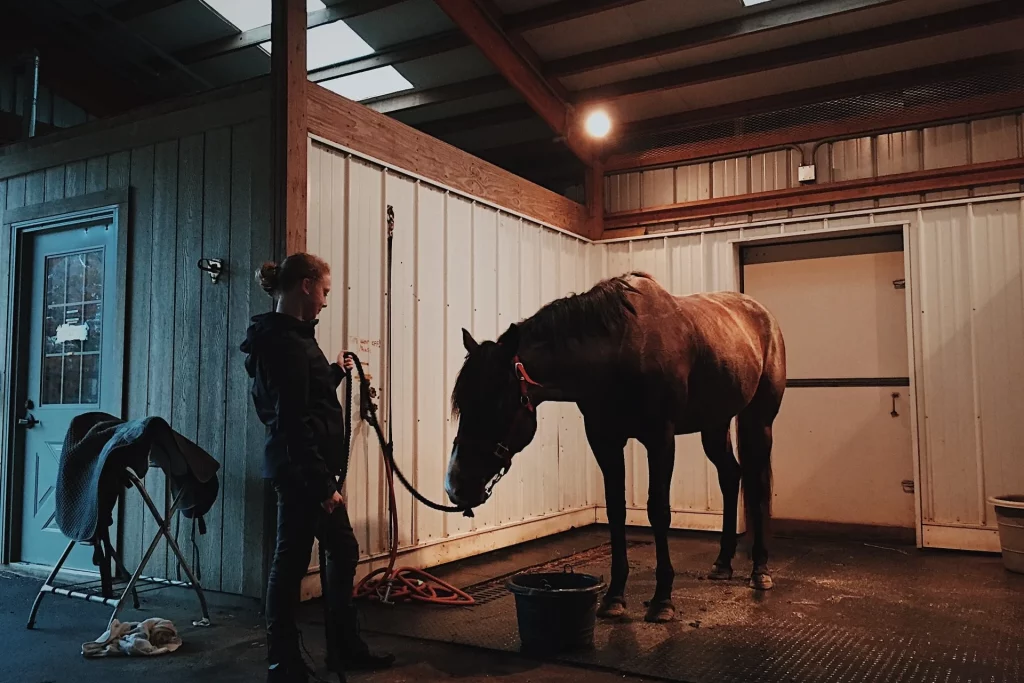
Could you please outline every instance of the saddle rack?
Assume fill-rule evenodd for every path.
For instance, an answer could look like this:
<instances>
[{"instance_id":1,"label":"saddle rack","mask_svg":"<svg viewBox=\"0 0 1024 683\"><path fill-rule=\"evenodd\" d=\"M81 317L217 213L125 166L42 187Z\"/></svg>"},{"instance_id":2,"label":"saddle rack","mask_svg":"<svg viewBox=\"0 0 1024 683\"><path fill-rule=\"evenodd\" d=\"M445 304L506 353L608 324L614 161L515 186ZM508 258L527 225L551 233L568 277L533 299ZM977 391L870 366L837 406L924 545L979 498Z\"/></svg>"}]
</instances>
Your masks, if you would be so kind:
<instances>
[{"instance_id":1,"label":"saddle rack","mask_svg":"<svg viewBox=\"0 0 1024 683\"><path fill-rule=\"evenodd\" d=\"M106 526L94 542L95 552L99 557L100 579L58 586L55 582L60 571L78 541L70 541L40 589L33 603L27 625L27 629L33 629L44 595L51 594L103 604L113 608L107 627L111 625L125 605L130 594L135 608L139 608L139 594L171 587L189 588L195 592L200 604L202 619L193 622L193 626L210 626L208 605L201 584L180 549L170 529L170 522L179 512L185 490L179 490L163 516L149 495L143 482L129 466L123 469L124 476L139 493L157 526L157 530L136 570L130 576L121 557L112 544ZM142 576L161 538L165 539L189 581L184 581ZM159 464L150 459L150 467L160 468ZM114 566L111 575L111 560Z\"/></svg>"}]
</instances>

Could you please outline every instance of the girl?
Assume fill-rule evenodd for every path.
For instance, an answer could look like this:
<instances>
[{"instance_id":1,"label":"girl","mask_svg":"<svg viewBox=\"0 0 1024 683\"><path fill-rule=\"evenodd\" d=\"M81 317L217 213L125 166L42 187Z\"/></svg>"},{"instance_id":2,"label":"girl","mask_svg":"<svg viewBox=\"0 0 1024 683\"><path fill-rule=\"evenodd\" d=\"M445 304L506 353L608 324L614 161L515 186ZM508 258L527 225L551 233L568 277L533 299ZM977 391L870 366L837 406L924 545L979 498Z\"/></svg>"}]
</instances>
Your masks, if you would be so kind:
<instances>
[{"instance_id":1,"label":"girl","mask_svg":"<svg viewBox=\"0 0 1024 683\"><path fill-rule=\"evenodd\" d=\"M310 254L296 253L279 264L266 262L256 274L262 288L276 300L276 311L254 317L241 350L247 354L246 368L253 380L252 395L259 418L268 427L265 448L264 477L271 479L278 498L276 548L268 582L266 611L269 664L268 682L306 683L309 676L300 652L294 613L299 602L301 581L307 572L314 534L326 548L329 610L336 641L327 644L329 658L349 670L387 668L394 660L390 655L372 655L359 635L352 592L359 551L346 508L337 475L344 477L344 421L336 390L351 365L340 353L337 363L329 364L314 338L318 315L325 306L331 283L330 268L324 260Z\"/></svg>"}]
</instances>

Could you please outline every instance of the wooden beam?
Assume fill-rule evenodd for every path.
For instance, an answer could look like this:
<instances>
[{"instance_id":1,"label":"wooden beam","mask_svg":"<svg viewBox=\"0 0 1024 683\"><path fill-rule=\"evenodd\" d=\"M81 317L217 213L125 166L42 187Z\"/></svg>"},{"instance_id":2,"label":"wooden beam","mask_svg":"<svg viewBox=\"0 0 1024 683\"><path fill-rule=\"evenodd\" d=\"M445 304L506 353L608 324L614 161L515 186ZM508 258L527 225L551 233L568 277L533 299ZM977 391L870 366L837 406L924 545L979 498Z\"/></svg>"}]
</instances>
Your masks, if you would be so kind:
<instances>
[{"instance_id":1,"label":"wooden beam","mask_svg":"<svg viewBox=\"0 0 1024 683\"><path fill-rule=\"evenodd\" d=\"M446 13L550 127L557 134L566 138L568 145L581 160L588 161L593 157L592 149L578 134L574 114L565 101L561 99L555 90L529 63L475 0L434 0Z\"/></svg>"},{"instance_id":2,"label":"wooden beam","mask_svg":"<svg viewBox=\"0 0 1024 683\"><path fill-rule=\"evenodd\" d=\"M380 113L388 113L413 109L436 104L470 98L476 96L496 93L508 90L509 86L505 78L498 74L431 88L409 90L394 94L363 100L362 104Z\"/></svg>"},{"instance_id":3,"label":"wooden beam","mask_svg":"<svg viewBox=\"0 0 1024 683\"><path fill-rule=\"evenodd\" d=\"M837 83L655 118L623 125L618 140L635 139L645 135L688 130L704 125L855 97L892 91L1024 66L1024 50L993 55ZM681 162L689 159L750 150L749 138L738 136L732 142L719 140L695 147L693 153L687 148L613 154L606 160L607 171L619 171L638 167ZM835 118L811 127L804 133L782 133L776 138L758 142L759 147L810 141L879 129L879 118L861 118L859 122L837 123ZM951 102L942 106L958 116L1015 107L1018 100L1010 94L988 100L980 98L958 104ZM902 119L898 113L880 127L888 128L906 123L912 125L951 116L935 113L943 108L936 106L913 109Z\"/></svg>"},{"instance_id":4,"label":"wooden beam","mask_svg":"<svg viewBox=\"0 0 1024 683\"><path fill-rule=\"evenodd\" d=\"M1024 4L1017 0L1000 0L990 3L866 30L807 42L767 51L604 85L579 91L574 98L576 102L610 101L637 95L691 86L803 64L967 30L1024 17Z\"/></svg>"},{"instance_id":5,"label":"wooden beam","mask_svg":"<svg viewBox=\"0 0 1024 683\"><path fill-rule=\"evenodd\" d=\"M284 248L285 255L304 251L306 246L308 149L306 46L306 0L272 0L273 19L271 67L272 95L272 172L274 231L278 245Z\"/></svg>"},{"instance_id":6,"label":"wooden beam","mask_svg":"<svg viewBox=\"0 0 1024 683\"><path fill-rule=\"evenodd\" d=\"M315 84L308 87L309 105L309 129L311 133L385 164L414 173L428 180L556 227L585 236L586 210L582 205L536 185L397 121L337 95Z\"/></svg>"},{"instance_id":7,"label":"wooden beam","mask_svg":"<svg viewBox=\"0 0 1024 683\"><path fill-rule=\"evenodd\" d=\"M774 191L717 198L635 211L606 214L605 219L605 232L633 227L722 216L761 212L828 204L934 192L996 184L1024 181L1024 158L1011 160L936 169L886 176L799 187Z\"/></svg>"},{"instance_id":8,"label":"wooden beam","mask_svg":"<svg viewBox=\"0 0 1024 683\"><path fill-rule=\"evenodd\" d=\"M906 109L896 114L867 118L860 116L846 120L830 120L783 128L771 131L723 138L700 143L634 153L614 154L607 160L607 170L612 173L649 166L660 166L684 163L700 159L847 137L895 132L928 125L938 125L944 122L991 116L1024 110L1024 92L1013 92L938 103Z\"/></svg>"},{"instance_id":9,"label":"wooden beam","mask_svg":"<svg viewBox=\"0 0 1024 683\"><path fill-rule=\"evenodd\" d=\"M411 61L469 46L469 40L459 31L451 31L394 45L365 56L348 60L309 71L309 79L314 82L321 82L382 67Z\"/></svg>"},{"instance_id":10,"label":"wooden beam","mask_svg":"<svg viewBox=\"0 0 1024 683\"><path fill-rule=\"evenodd\" d=\"M558 1L506 16L502 23L503 28L510 32L522 33L544 27L562 23L637 3L642 0L558 0Z\"/></svg>"},{"instance_id":11,"label":"wooden beam","mask_svg":"<svg viewBox=\"0 0 1024 683\"><path fill-rule=\"evenodd\" d=\"M549 62L547 72L550 76L561 77L581 73L614 65L662 55L782 28L790 25L820 20L846 13L868 9L890 3L895 0L822 0L781 7L760 12L746 13L739 17L708 25L690 28L615 46L596 50Z\"/></svg>"},{"instance_id":12,"label":"wooden beam","mask_svg":"<svg viewBox=\"0 0 1024 683\"><path fill-rule=\"evenodd\" d=\"M177 52L174 57L184 64L190 64L257 45L271 40L271 25L268 24L226 37L209 41ZM405 0L349 0L345 2L329 6L324 9L309 13L306 18L306 27L311 28L356 17L398 4Z\"/></svg>"}]
</instances>

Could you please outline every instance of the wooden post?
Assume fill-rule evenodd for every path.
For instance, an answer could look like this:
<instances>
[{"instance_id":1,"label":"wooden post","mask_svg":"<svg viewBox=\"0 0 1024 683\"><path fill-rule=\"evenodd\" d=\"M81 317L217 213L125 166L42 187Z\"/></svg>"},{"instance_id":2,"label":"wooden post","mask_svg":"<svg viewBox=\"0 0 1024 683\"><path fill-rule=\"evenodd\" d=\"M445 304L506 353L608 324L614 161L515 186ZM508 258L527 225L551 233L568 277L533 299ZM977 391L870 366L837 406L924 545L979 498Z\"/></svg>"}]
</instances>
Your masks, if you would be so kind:
<instances>
[{"instance_id":1,"label":"wooden post","mask_svg":"<svg viewBox=\"0 0 1024 683\"><path fill-rule=\"evenodd\" d=\"M272 53L271 57L272 87L272 136L274 232L278 249L283 248L285 255L302 251L306 249L307 211L308 136L307 115L306 0L272 0Z\"/></svg>"},{"instance_id":2,"label":"wooden post","mask_svg":"<svg viewBox=\"0 0 1024 683\"><path fill-rule=\"evenodd\" d=\"M601 239L604 229L604 167L602 162L596 161L587 168L585 179L585 196L587 211L587 235L592 241Z\"/></svg>"}]
</instances>

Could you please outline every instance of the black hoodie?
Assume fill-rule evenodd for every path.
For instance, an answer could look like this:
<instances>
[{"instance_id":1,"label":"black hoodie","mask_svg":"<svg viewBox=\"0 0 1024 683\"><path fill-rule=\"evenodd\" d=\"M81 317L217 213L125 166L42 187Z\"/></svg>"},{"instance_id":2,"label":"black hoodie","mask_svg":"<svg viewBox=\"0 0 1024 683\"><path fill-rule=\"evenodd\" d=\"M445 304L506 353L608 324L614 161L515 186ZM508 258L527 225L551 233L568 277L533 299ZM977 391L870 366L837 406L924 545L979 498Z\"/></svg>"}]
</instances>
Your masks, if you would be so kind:
<instances>
[{"instance_id":1,"label":"black hoodie","mask_svg":"<svg viewBox=\"0 0 1024 683\"><path fill-rule=\"evenodd\" d=\"M336 391L345 373L336 363L329 363L315 340L316 321L305 322L288 315L274 312L255 316L240 349L247 354L245 364L249 375L253 378L252 395L259 418L268 427L263 476L270 478L284 478L296 481L318 502L331 497L338 488L336 476L344 466L344 419Z\"/></svg>"}]
</instances>

